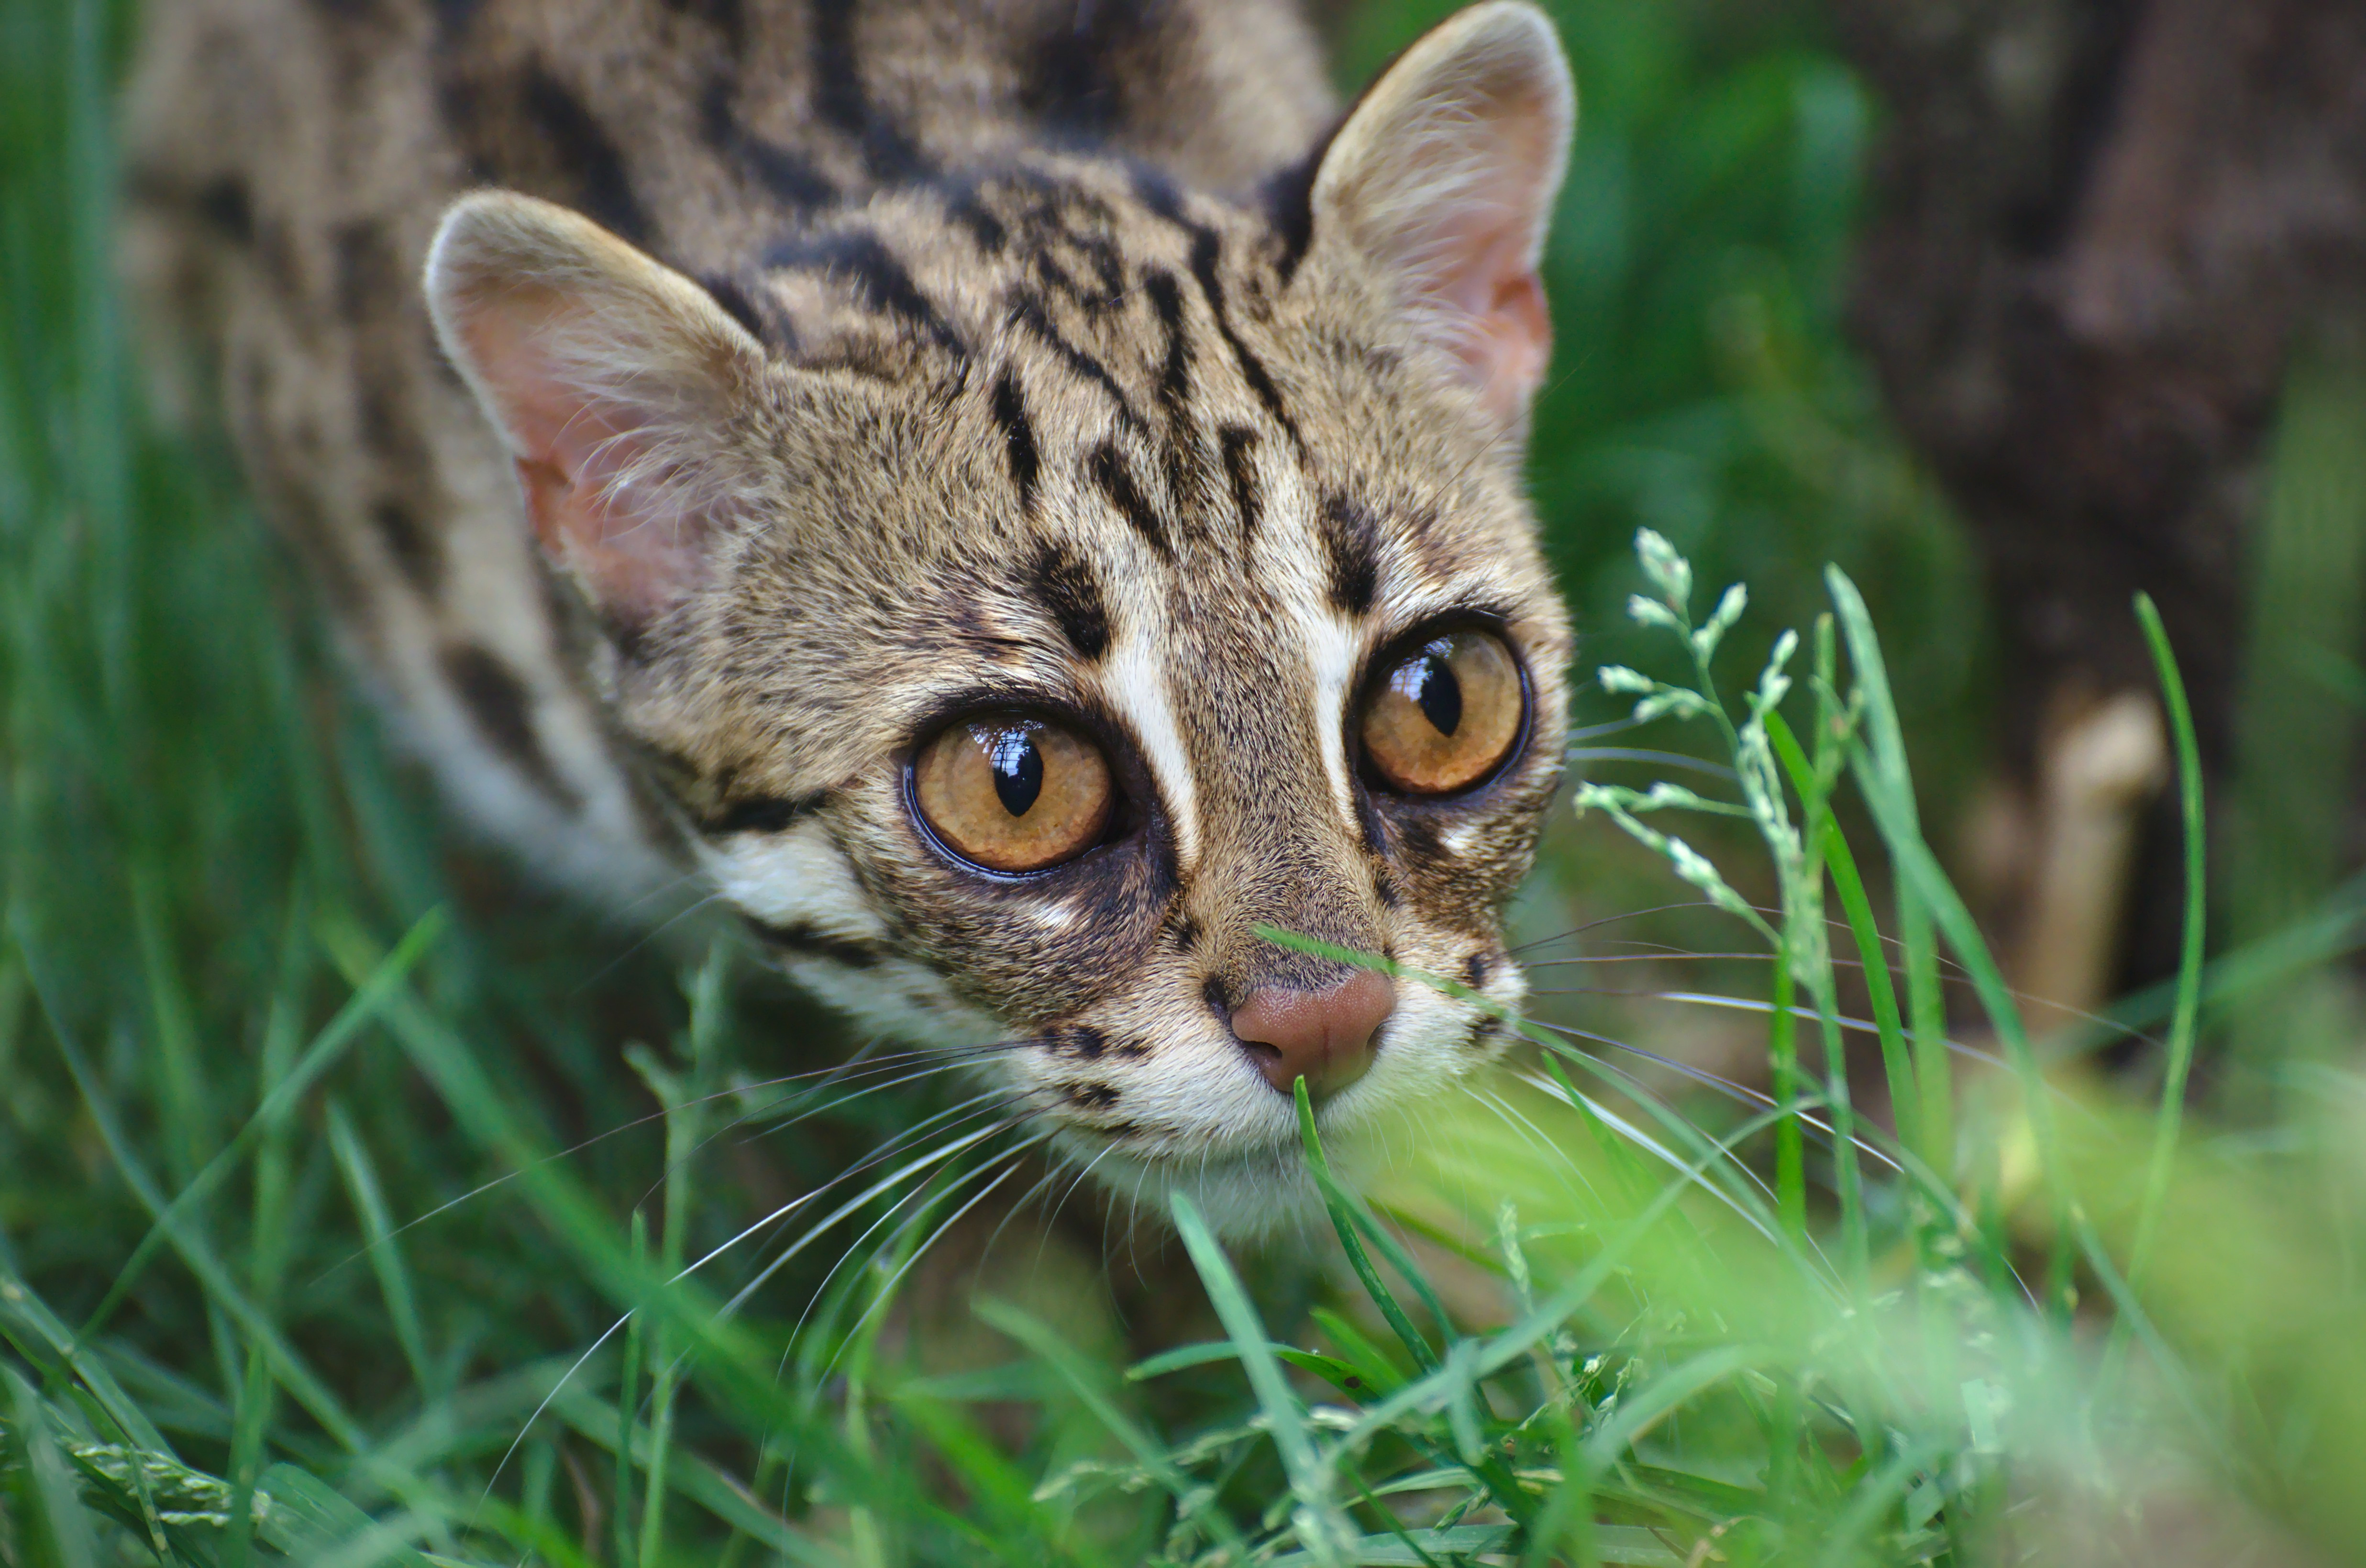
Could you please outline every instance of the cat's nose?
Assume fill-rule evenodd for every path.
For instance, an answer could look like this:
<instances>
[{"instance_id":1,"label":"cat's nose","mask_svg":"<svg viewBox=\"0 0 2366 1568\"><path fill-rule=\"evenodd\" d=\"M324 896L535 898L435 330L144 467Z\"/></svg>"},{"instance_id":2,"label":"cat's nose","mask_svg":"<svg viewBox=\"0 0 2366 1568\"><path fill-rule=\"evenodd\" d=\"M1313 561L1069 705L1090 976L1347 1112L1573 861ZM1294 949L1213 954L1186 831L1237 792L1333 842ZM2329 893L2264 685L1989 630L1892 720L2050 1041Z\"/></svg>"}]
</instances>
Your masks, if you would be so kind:
<instances>
[{"instance_id":1,"label":"cat's nose","mask_svg":"<svg viewBox=\"0 0 2366 1568\"><path fill-rule=\"evenodd\" d=\"M1311 1095L1318 1100L1343 1089L1361 1077L1370 1064L1372 1039L1392 1010L1396 1000L1393 984L1380 973L1365 971L1324 990L1265 987L1253 992L1232 1012L1232 1027L1270 1085L1282 1094L1293 1094L1295 1080L1305 1077Z\"/></svg>"}]
</instances>

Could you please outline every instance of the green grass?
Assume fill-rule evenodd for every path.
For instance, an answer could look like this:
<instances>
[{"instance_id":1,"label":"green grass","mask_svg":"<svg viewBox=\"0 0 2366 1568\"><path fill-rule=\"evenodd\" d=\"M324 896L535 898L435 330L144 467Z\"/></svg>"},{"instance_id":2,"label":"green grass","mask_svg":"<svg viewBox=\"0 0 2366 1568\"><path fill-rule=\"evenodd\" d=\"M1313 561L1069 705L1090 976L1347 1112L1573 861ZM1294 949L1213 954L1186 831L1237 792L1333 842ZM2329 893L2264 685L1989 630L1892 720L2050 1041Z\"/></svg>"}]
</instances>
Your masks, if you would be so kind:
<instances>
[{"instance_id":1,"label":"green grass","mask_svg":"<svg viewBox=\"0 0 2366 1568\"><path fill-rule=\"evenodd\" d=\"M63 1L0 9L0 680L7 792L0 981L0 1564L1116 1562L1859 1563L2284 1559L2289 1538L2340 1561L2366 1551L2366 1309L2357 1275L2360 1080L2315 1043L2276 1069L2278 1110L2233 1122L2184 1101L2225 1037L2256 1059L2262 993L2346 985L2330 961L2357 944L2360 899L2345 888L2205 965L2198 835L2177 982L2115 1010L2124 1028L2168 1023L2155 1099L2084 1068L2081 1041L2033 1041L1924 834L1974 753L1962 613L1935 611L1954 554L1923 487L1881 434L1832 323L1862 108L1808 30L1680 6L1565 6L1591 118L1554 265L1571 374L1540 412L1538 475L1553 544L1605 674L1581 717L1724 771L1657 781L1648 756L1603 757L1522 909L1541 987L1631 958L1633 931L1732 952L1694 990L1752 1028L1764 1064L1728 1096L1622 1048L1684 1053L1699 1002L1542 997L1513 1068L1435 1112L1368 1182L1344 1180L1302 1119L1333 1233L1304 1259L1218 1248L1186 1200L1164 1219L1168 1293L1203 1292L1184 1341L1130 1365L1110 1319L1055 1255L1006 1247L975 1303L922 1301L930 1239L1034 1178L960 1089L880 1055L815 1080L858 1043L727 953L676 961L526 894L449 830L334 673L302 589L211 446L158 435L141 415L108 272L107 101L121 24ZM1696 622L1693 576L1763 585L1764 606ZM2193 833L2203 802L2172 660L2156 637ZM1369 53L1421 17L1375 6L1353 37ZM1688 905L1635 927L1560 928L1640 905Z\"/></svg>"}]
</instances>

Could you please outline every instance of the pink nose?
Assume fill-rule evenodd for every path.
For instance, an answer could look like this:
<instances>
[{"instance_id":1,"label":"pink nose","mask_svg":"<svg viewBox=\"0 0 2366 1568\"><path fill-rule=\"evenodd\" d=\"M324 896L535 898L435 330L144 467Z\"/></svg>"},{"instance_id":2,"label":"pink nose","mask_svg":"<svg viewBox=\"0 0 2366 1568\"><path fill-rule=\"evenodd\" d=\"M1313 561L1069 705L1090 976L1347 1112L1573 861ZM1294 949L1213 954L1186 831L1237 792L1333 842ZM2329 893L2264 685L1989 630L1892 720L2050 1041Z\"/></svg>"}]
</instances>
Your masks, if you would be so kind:
<instances>
[{"instance_id":1,"label":"pink nose","mask_svg":"<svg viewBox=\"0 0 2366 1568\"><path fill-rule=\"evenodd\" d=\"M1320 992L1268 987L1253 992L1232 1014L1232 1027L1270 1085L1282 1094L1293 1094L1295 1081L1303 1076L1313 1096L1318 1100L1348 1087L1363 1075L1370 1064L1372 1038L1394 1009L1395 994L1391 981L1377 972L1366 971Z\"/></svg>"}]
</instances>

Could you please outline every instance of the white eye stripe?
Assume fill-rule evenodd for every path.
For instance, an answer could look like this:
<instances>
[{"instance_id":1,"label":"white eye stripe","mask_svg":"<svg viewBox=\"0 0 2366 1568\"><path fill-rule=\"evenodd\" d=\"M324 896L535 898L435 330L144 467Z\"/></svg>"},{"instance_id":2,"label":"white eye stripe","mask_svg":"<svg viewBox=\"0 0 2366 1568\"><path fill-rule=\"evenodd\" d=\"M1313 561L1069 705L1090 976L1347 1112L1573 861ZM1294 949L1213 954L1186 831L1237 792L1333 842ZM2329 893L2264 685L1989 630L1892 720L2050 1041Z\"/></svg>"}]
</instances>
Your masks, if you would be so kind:
<instances>
[{"instance_id":1,"label":"white eye stripe","mask_svg":"<svg viewBox=\"0 0 2366 1568\"><path fill-rule=\"evenodd\" d=\"M1136 628L1121 637L1106 662L1107 696L1128 722L1142 749L1144 761L1158 788L1173 827L1177 870L1188 874L1198 863L1200 838L1195 786L1189 756L1165 682L1163 665L1152 651L1152 639Z\"/></svg>"},{"instance_id":2,"label":"white eye stripe","mask_svg":"<svg viewBox=\"0 0 2366 1568\"><path fill-rule=\"evenodd\" d=\"M1360 640L1353 625L1335 615L1319 613L1302 618L1307 628L1306 651L1313 680L1317 737L1335 806L1351 829L1357 827L1352 770L1347 751L1346 705L1352 695L1348 688L1356 672Z\"/></svg>"}]
</instances>

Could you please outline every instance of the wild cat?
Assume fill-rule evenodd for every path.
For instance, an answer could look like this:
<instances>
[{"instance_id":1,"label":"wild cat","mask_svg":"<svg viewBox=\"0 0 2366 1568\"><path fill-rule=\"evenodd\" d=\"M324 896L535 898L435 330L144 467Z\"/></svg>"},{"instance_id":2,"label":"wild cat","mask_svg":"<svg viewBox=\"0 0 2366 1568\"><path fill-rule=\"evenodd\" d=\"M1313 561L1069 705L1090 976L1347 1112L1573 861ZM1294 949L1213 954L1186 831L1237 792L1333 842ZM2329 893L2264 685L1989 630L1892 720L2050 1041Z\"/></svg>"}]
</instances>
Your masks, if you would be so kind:
<instances>
[{"instance_id":1,"label":"wild cat","mask_svg":"<svg viewBox=\"0 0 2366 1568\"><path fill-rule=\"evenodd\" d=\"M1271 942L1262 926L1393 960L1511 1006L1525 993L1501 923L1561 774L1569 632L1522 488L1525 425L1550 347L1537 266L1573 123L1572 83L1550 25L1528 5L1492 0L1446 20L1337 118L1303 20L1256 0L169 0L154 8L131 96L130 266L153 321L198 348L265 512L310 563L355 666L465 813L546 875L629 919L662 907L685 876L732 907L798 981L860 1020L925 1047L964 1048L1075 1163L1144 1200L1186 1182L1221 1230L1244 1237L1293 1219L1307 1202L1292 1088L1306 1079L1326 1137L1351 1148L1406 1121L1504 1046L1494 1014L1432 987Z\"/></svg>"}]
</instances>

